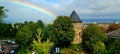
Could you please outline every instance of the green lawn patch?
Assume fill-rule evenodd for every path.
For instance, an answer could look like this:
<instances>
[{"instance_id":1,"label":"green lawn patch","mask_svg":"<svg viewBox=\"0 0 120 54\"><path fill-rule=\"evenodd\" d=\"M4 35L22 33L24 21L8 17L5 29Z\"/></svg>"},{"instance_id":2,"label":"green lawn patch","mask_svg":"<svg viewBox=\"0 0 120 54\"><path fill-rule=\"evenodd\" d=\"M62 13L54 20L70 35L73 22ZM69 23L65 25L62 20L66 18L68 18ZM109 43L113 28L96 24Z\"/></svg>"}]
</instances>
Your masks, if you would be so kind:
<instances>
[{"instance_id":1,"label":"green lawn patch","mask_svg":"<svg viewBox=\"0 0 120 54\"><path fill-rule=\"evenodd\" d=\"M80 51L75 51L69 48L62 48L60 52L60 54L80 54Z\"/></svg>"},{"instance_id":2,"label":"green lawn patch","mask_svg":"<svg viewBox=\"0 0 120 54\"><path fill-rule=\"evenodd\" d=\"M66 48L61 48L60 50L60 54L81 54L82 46L81 44L72 44Z\"/></svg>"}]
</instances>

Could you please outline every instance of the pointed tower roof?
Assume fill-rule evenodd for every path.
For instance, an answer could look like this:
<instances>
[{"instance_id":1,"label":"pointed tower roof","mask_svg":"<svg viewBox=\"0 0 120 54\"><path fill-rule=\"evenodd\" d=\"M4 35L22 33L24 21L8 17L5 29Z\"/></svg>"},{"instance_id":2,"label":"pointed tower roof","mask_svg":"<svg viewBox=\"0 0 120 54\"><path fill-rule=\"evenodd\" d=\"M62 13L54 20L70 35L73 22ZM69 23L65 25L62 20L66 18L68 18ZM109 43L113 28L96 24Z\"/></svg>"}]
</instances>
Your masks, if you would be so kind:
<instances>
[{"instance_id":1,"label":"pointed tower roof","mask_svg":"<svg viewBox=\"0 0 120 54\"><path fill-rule=\"evenodd\" d=\"M75 11L73 10L72 14L70 16L71 20L72 18L73 23L77 23L76 22L82 23L81 19L79 17Z\"/></svg>"}]
</instances>

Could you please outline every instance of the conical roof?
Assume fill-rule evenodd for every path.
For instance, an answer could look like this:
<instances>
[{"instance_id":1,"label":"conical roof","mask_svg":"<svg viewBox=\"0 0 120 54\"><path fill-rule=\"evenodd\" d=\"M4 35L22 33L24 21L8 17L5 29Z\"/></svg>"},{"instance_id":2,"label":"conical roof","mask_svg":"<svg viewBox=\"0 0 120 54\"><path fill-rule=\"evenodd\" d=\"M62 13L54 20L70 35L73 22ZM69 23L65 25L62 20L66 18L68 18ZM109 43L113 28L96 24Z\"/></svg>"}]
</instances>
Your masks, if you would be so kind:
<instances>
[{"instance_id":1,"label":"conical roof","mask_svg":"<svg viewBox=\"0 0 120 54\"><path fill-rule=\"evenodd\" d=\"M70 16L71 20L72 18L73 23L82 23L81 19L79 17L75 11L74 10Z\"/></svg>"}]
</instances>

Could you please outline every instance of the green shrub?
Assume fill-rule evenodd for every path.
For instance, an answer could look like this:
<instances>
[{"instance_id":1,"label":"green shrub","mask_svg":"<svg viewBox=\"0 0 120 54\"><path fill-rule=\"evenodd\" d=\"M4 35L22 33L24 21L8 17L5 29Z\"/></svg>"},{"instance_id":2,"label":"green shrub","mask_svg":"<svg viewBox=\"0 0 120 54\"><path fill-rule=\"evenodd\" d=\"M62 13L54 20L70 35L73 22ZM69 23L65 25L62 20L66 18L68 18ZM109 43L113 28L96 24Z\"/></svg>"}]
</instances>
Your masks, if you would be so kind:
<instances>
[{"instance_id":1,"label":"green shrub","mask_svg":"<svg viewBox=\"0 0 120 54\"><path fill-rule=\"evenodd\" d=\"M22 47L19 49L18 50L17 54L25 54L26 49L23 47Z\"/></svg>"}]
</instances>

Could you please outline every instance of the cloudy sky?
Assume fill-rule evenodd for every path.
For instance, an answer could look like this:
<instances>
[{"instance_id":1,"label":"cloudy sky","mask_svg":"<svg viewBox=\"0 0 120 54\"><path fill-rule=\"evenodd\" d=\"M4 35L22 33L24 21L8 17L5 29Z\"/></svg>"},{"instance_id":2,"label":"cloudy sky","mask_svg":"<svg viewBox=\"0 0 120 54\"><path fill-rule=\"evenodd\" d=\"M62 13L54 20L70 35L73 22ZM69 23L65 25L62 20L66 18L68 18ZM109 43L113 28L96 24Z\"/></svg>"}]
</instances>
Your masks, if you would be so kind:
<instances>
[{"instance_id":1,"label":"cloudy sky","mask_svg":"<svg viewBox=\"0 0 120 54\"><path fill-rule=\"evenodd\" d=\"M7 8L9 11L7 13L8 17L5 20L6 22L11 23L16 22L31 21L31 20L33 21L37 21L39 19L43 21L48 23L53 21L57 16L62 15L69 16L74 9L78 14L82 20L89 18L90 19L116 19L120 20L120 0L0 0L0 6L4 6L6 10ZM52 14L53 12L54 16L50 16L50 15L45 13L41 11L42 12L34 10L31 8L23 6L25 5L21 5L17 4L11 2L13 1L18 1L26 3L33 4L38 7L42 7L44 9L49 10Z\"/></svg>"}]
</instances>

